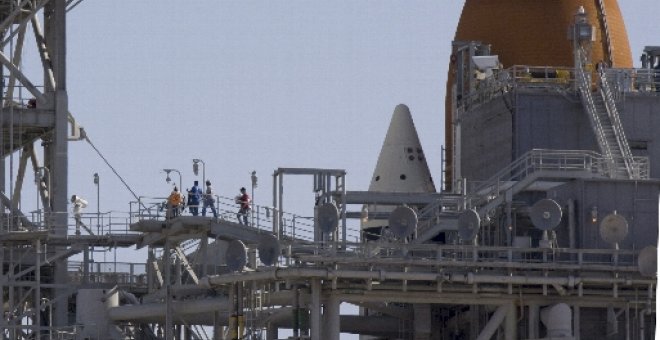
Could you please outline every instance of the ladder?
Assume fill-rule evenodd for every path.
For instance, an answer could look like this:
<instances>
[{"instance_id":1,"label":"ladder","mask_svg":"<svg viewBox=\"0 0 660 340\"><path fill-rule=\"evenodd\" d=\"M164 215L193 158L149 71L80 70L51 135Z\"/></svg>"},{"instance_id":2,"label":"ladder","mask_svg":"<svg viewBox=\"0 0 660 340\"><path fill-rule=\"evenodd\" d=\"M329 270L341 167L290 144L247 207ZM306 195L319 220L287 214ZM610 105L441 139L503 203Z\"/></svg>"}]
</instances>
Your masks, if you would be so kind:
<instances>
[{"instance_id":1,"label":"ladder","mask_svg":"<svg viewBox=\"0 0 660 340\"><path fill-rule=\"evenodd\" d=\"M584 50L578 50L580 65L576 66L575 76L578 90L584 109L587 113L600 150L608 162L609 178L627 178L631 179L640 177L632 170L635 166L634 159L621 124L618 111L602 69L598 72L600 83L598 91L592 91L591 73L586 66L588 62Z\"/></svg>"},{"instance_id":2,"label":"ladder","mask_svg":"<svg viewBox=\"0 0 660 340\"><path fill-rule=\"evenodd\" d=\"M609 28L606 10L604 0L598 0L597 4L600 16L602 21L607 51L607 55L605 56L608 60L610 65L613 66L614 64L614 56L612 48L612 40Z\"/></svg>"}]
</instances>

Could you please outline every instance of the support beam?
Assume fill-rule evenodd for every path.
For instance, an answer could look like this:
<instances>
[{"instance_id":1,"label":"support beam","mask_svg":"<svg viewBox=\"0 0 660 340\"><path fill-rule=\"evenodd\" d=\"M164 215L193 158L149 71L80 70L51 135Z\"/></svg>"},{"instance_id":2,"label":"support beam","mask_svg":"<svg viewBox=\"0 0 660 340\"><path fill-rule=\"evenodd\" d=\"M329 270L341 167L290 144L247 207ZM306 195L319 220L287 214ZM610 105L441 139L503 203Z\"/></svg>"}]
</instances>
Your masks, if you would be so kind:
<instances>
[{"instance_id":1,"label":"support beam","mask_svg":"<svg viewBox=\"0 0 660 340\"><path fill-rule=\"evenodd\" d=\"M508 313L508 305L502 305L497 309L488 322L477 337L476 340L490 340L506 317Z\"/></svg>"},{"instance_id":2,"label":"support beam","mask_svg":"<svg viewBox=\"0 0 660 340\"><path fill-rule=\"evenodd\" d=\"M324 305L323 318L324 335L324 339L333 340L340 340L340 331L341 327L340 320L340 306L341 302L336 295L331 294L327 299Z\"/></svg>"},{"instance_id":3,"label":"support beam","mask_svg":"<svg viewBox=\"0 0 660 340\"><path fill-rule=\"evenodd\" d=\"M539 304L530 304L528 307L529 311L528 320L528 338L533 339L539 338Z\"/></svg>"},{"instance_id":4,"label":"support beam","mask_svg":"<svg viewBox=\"0 0 660 340\"><path fill-rule=\"evenodd\" d=\"M510 304L506 307L505 330L505 340L514 340L518 339L517 334L517 313L515 304Z\"/></svg>"},{"instance_id":5,"label":"support beam","mask_svg":"<svg viewBox=\"0 0 660 340\"><path fill-rule=\"evenodd\" d=\"M10 76L14 76L37 100L37 101L43 105L45 105L47 102L46 96L40 91L37 88L19 69L12 61L11 62L1 50L0 53L0 61L10 72Z\"/></svg>"},{"instance_id":6,"label":"support beam","mask_svg":"<svg viewBox=\"0 0 660 340\"><path fill-rule=\"evenodd\" d=\"M51 0L44 9L44 21L45 41L52 58L56 88L52 89L46 88L47 92L54 94L55 128L52 141L45 150L49 158L45 165L50 169L52 182L51 186L54 217L53 232L57 235L67 235L68 215L67 207L68 199L68 100L66 77L66 0ZM54 313L54 326L59 327L69 325L68 301L58 301L55 306ZM54 271L54 284L67 284L69 281L67 269L67 260L56 261ZM65 294L63 290L55 289L55 296Z\"/></svg>"},{"instance_id":7,"label":"support beam","mask_svg":"<svg viewBox=\"0 0 660 340\"><path fill-rule=\"evenodd\" d=\"M31 154L29 151L30 146L23 148L22 152L19 159L19 165L15 183L15 187L13 192L12 203L12 207L18 208L21 199L21 195L23 183L25 177L25 173L27 165L27 162Z\"/></svg>"},{"instance_id":8,"label":"support beam","mask_svg":"<svg viewBox=\"0 0 660 340\"><path fill-rule=\"evenodd\" d=\"M310 335L312 340L321 340L321 283L320 279L311 279L311 285L310 322Z\"/></svg>"},{"instance_id":9,"label":"support beam","mask_svg":"<svg viewBox=\"0 0 660 340\"><path fill-rule=\"evenodd\" d=\"M27 26L23 25L19 27L18 34L16 42L16 46L14 50L14 54L12 63L15 65L20 65L21 63L23 46L25 38L26 28ZM10 74L8 82L6 96L7 101L4 106L13 105L13 99L16 82L16 78L14 74Z\"/></svg>"},{"instance_id":10,"label":"support beam","mask_svg":"<svg viewBox=\"0 0 660 340\"><path fill-rule=\"evenodd\" d=\"M13 206L11 201L4 193L0 193L0 200L3 206L10 210L11 214L19 218L23 226L31 230L35 230L39 228L35 225L30 221L27 218L19 209Z\"/></svg>"}]
</instances>

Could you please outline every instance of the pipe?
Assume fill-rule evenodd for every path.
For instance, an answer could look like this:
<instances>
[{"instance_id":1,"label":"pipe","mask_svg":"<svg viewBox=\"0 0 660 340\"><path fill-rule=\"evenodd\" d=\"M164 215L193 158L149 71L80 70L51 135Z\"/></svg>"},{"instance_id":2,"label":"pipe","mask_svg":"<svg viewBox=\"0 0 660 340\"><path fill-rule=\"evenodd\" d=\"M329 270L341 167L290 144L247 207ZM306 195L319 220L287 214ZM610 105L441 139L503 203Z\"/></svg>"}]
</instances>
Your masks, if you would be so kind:
<instances>
[{"instance_id":1,"label":"pipe","mask_svg":"<svg viewBox=\"0 0 660 340\"><path fill-rule=\"evenodd\" d=\"M165 304L159 304L129 305L108 308L108 317L114 321L161 318L165 316ZM229 307L227 298L218 298L214 299L208 299L192 301L178 302L172 302L172 308L174 315L178 316L190 314L210 313L220 310L226 311Z\"/></svg>"},{"instance_id":2,"label":"pipe","mask_svg":"<svg viewBox=\"0 0 660 340\"><path fill-rule=\"evenodd\" d=\"M506 308L507 313L505 319L505 340L513 340L517 339L517 323L516 308L514 304L509 304Z\"/></svg>"},{"instance_id":3,"label":"pipe","mask_svg":"<svg viewBox=\"0 0 660 340\"><path fill-rule=\"evenodd\" d=\"M484 327L476 339L477 340L490 340L491 338L497 330L507 314L508 306L502 305L497 309L488 322Z\"/></svg>"},{"instance_id":4,"label":"pipe","mask_svg":"<svg viewBox=\"0 0 660 340\"><path fill-rule=\"evenodd\" d=\"M528 323L528 338L535 339L539 337L539 324L538 326L539 318L539 304L529 304L528 308L529 312Z\"/></svg>"},{"instance_id":5,"label":"pipe","mask_svg":"<svg viewBox=\"0 0 660 340\"><path fill-rule=\"evenodd\" d=\"M314 279L311 283L311 302L310 307L311 313L310 326L311 340L321 340L321 329L322 325L321 320L321 296L322 288L320 279Z\"/></svg>"},{"instance_id":6,"label":"pipe","mask_svg":"<svg viewBox=\"0 0 660 340\"><path fill-rule=\"evenodd\" d=\"M456 283L471 284L487 283L496 284L511 284L556 285L573 287L581 283L602 284L624 284L628 285L639 284L645 284L650 280L633 280L621 278L576 277L572 276L562 277L526 276L519 275L515 276L480 274L469 273L465 274L442 274L427 272L389 272L382 270L377 271L371 270L335 270L327 268L320 269L306 268L275 268L271 270L243 273L209 276L200 279L199 284L203 287L210 288L214 286L249 281L269 281L318 278L327 280L342 279L357 279L383 281L387 280L408 281L448 281Z\"/></svg>"},{"instance_id":7,"label":"pipe","mask_svg":"<svg viewBox=\"0 0 660 340\"><path fill-rule=\"evenodd\" d=\"M324 305L323 321L324 325L324 335L326 339L331 340L340 340L340 331L341 327L340 322L340 306L341 302L336 296L330 295L326 301Z\"/></svg>"}]
</instances>

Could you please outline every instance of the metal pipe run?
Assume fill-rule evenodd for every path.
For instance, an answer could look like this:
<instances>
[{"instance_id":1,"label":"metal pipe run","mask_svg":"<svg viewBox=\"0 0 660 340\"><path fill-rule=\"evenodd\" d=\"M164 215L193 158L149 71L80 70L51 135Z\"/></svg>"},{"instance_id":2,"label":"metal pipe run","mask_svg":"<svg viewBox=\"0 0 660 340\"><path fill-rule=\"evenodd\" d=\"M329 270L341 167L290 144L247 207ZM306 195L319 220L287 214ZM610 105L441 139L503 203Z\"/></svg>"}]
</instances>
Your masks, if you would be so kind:
<instances>
[{"instance_id":1,"label":"metal pipe run","mask_svg":"<svg viewBox=\"0 0 660 340\"><path fill-rule=\"evenodd\" d=\"M400 281L418 281L447 282L470 284L490 283L495 284L540 285L555 285L573 287L581 283L602 284L647 284L650 280L635 280L623 278L591 277L580 277L570 276L562 277L528 276L516 275L515 276L467 273L446 273L442 274L427 272L391 272L383 270L344 270L301 268L276 268L265 271L210 276L200 279L200 286L209 287L247 281L272 281L298 279L307 279L318 278L327 280L344 279L355 279L381 281L391 280Z\"/></svg>"},{"instance_id":2,"label":"metal pipe run","mask_svg":"<svg viewBox=\"0 0 660 340\"><path fill-rule=\"evenodd\" d=\"M160 303L156 304L130 305L108 308L108 314L109 318L114 321L164 318L166 313L165 304ZM227 311L229 306L227 298L216 298L214 299L209 299L180 302L172 302L172 309L174 316L179 316L191 314L212 313L220 310Z\"/></svg>"}]
</instances>

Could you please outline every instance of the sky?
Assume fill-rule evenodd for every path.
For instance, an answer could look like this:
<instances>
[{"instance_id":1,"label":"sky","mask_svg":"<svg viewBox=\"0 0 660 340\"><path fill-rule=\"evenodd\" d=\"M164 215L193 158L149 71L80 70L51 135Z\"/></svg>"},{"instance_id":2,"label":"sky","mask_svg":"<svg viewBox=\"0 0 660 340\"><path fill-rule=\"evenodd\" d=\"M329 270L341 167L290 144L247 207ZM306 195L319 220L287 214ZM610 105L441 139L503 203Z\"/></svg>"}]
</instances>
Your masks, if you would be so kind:
<instances>
[{"instance_id":1,"label":"sky","mask_svg":"<svg viewBox=\"0 0 660 340\"><path fill-rule=\"evenodd\" d=\"M250 173L255 170L260 178L254 202L264 205L272 205L272 173L277 167L345 168L348 190L367 190L394 107L404 102L411 110L435 183L441 183L441 147L444 142L444 94L451 44L463 2L419 0L256 1L86 0L67 14L67 66L69 108L95 144L139 196L164 197L172 190L161 169L174 168L181 171L185 189L193 182L192 158L200 158L206 163L206 177L213 181L217 194L233 197L241 186L250 187ZM69 143L69 193L85 197L93 208L97 205L93 173L100 173L100 211L127 211L131 195L85 141ZM625 19L636 67L644 45L660 45L660 27L657 23L657 2L649 0L619 1ZM308 216L313 206L312 178L291 178L285 188L286 201L292 212ZM24 60L36 60L38 52L27 50Z\"/></svg>"},{"instance_id":2,"label":"sky","mask_svg":"<svg viewBox=\"0 0 660 340\"><path fill-rule=\"evenodd\" d=\"M200 157L206 164L206 177L211 179L218 194L232 198L242 186L249 187L250 173L256 170L259 180L254 202L265 205L272 205L272 172L279 167L346 168L348 189L366 191L395 105L402 103L409 105L436 184L441 182L441 147L444 142L444 98L448 56L462 6L462 1L299 1L277 2L247 1L174 1L170 0L112 1L87 0L68 14L68 88L70 109L92 140L139 196L166 196L171 189L161 170L170 167L182 171L184 188L190 187L194 178L191 159ZM96 190L91 175L97 171L101 178L101 210L127 210L132 197L85 141L70 143L70 193L80 194L94 205ZM660 26L654 24L650 1L620 1L636 62L644 45L660 45ZM285 201L294 210L312 209L312 179L292 178L285 190Z\"/></svg>"}]
</instances>

